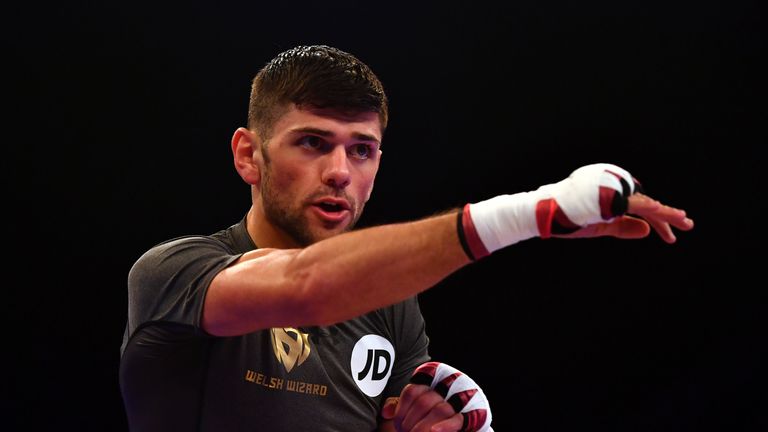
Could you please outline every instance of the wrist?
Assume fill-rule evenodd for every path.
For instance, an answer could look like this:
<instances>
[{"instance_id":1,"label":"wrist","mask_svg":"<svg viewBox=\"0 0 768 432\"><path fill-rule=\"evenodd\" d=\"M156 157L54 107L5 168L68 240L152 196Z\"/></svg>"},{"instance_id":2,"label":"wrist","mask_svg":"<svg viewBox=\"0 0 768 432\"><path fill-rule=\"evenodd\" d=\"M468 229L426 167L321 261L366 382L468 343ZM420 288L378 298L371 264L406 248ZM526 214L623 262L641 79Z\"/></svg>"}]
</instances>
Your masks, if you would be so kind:
<instances>
[{"instance_id":1,"label":"wrist","mask_svg":"<svg viewBox=\"0 0 768 432\"><path fill-rule=\"evenodd\" d=\"M539 235L539 229L536 216L537 203L544 197L537 191L507 195L501 195L481 202L468 204L463 209L462 223L468 247L477 260L499 249Z\"/></svg>"}]
</instances>

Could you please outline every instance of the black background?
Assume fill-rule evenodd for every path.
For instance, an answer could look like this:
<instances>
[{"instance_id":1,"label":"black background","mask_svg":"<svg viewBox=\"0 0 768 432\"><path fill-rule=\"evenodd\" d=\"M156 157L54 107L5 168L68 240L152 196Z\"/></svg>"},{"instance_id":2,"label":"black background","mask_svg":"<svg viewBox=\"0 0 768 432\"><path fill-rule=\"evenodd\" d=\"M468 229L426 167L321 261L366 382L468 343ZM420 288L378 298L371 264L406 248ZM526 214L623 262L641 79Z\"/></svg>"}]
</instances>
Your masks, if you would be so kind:
<instances>
[{"instance_id":1,"label":"black background","mask_svg":"<svg viewBox=\"0 0 768 432\"><path fill-rule=\"evenodd\" d=\"M521 2L412 4L333 2L261 4L257 2L54 2L2 6L4 132L2 164L7 257L4 264L4 375L3 430L127 430L116 376L126 313L125 277L134 260L152 244L178 235L211 233L238 221L249 207L249 190L232 167L229 141L235 128L245 124L250 80L259 68L279 52L300 44L329 44L355 54L378 73L390 97L391 122L384 141L384 156L374 195L361 222L364 226L419 218L444 209L557 181L582 164L616 162L641 180L650 195L687 211L698 225L671 247L655 236L638 242L611 239L527 241L460 271L420 297L435 357L468 373L483 387L492 403L495 430L742 431L768 430L768 385L764 281L760 247L764 226L764 160L757 150L766 143L764 15L757 2L704 1L582 2L525 0Z\"/></svg>"}]
</instances>

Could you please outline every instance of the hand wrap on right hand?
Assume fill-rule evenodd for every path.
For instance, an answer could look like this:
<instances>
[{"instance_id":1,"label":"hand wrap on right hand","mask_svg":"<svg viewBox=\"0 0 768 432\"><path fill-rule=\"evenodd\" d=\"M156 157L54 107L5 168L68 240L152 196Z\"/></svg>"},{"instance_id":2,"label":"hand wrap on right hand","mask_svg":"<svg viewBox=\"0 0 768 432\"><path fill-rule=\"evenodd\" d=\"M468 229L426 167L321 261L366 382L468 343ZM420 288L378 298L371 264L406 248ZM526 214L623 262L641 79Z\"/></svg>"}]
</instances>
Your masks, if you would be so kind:
<instances>
[{"instance_id":1,"label":"hand wrap on right hand","mask_svg":"<svg viewBox=\"0 0 768 432\"><path fill-rule=\"evenodd\" d=\"M474 204L466 204L460 217L459 231L462 244L470 258L478 259L506 246L537 236L548 238L554 234L568 234L588 225L601 222L609 222L627 211L628 197L640 190L640 184L625 170L612 164L592 164L577 169L567 178L557 183L543 186L534 191L500 196Z\"/></svg>"}]
</instances>

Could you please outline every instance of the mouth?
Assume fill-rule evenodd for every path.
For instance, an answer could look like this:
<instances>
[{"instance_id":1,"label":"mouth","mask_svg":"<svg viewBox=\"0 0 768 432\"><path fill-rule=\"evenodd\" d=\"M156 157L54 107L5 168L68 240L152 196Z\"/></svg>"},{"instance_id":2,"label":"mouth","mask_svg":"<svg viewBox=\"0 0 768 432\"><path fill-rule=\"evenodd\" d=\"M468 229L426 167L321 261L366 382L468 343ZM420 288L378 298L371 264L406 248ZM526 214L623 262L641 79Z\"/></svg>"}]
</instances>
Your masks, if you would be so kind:
<instances>
[{"instance_id":1,"label":"mouth","mask_svg":"<svg viewBox=\"0 0 768 432\"><path fill-rule=\"evenodd\" d=\"M340 212L344 210L346 210L339 204L332 203L328 203L322 202L324 203L315 204L319 207L324 211L332 213Z\"/></svg>"},{"instance_id":2,"label":"mouth","mask_svg":"<svg viewBox=\"0 0 768 432\"><path fill-rule=\"evenodd\" d=\"M326 211L331 212L339 212L345 210L350 210L350 206L347 200L339 198L333 198L329 197L320 199L314 202L314 205L319 207Z\"/></svg>"},{"instance_id":3,"label":"mouth","mask_svg":"<svg viewBox=\"0 0 768 432\"><path fill-rule=\"evenodd\" d=\"M328 222L337 223L343 221L352 212L349 204L346 200L333 198L324 198L313 203L313 207L322 220Z\"/></svg>"}]
</instances>

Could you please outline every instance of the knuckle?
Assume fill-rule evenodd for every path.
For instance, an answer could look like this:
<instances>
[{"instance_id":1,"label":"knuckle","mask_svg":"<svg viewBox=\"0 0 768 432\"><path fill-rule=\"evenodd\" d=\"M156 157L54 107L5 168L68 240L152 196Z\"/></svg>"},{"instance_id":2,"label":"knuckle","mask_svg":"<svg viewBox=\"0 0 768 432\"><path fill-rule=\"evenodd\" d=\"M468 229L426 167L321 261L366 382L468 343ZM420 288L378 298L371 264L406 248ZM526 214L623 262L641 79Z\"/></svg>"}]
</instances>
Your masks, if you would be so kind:
<instances>
[{"instance_id":1,"label":"knuckle","mask_svg":"<svg viewBox=\"0 0 768 432\"><path fill-rule=\"evenodd\" d=\"M451 405L445 401L441 401L434 409L440 417L448 418L453 416L458 413L456 413Z\"/></svg>"},{"instance_id":2,"label":"knuckle","mask_svg":"<svg viewBox=\"0 0 768 432\"><path fill-rule=\"evenodd\" d=\"M401 393L401 401L404 400L409 401L413 399L425 391L425 386L412 384L407 384Z\"/></svg>"},{"instance_id":3,"label":"knuckle","mask_svg":"<svg viewBox=\"0 0 768 432\"><path fill-rule=\"evenodd\" d=\"M421 412L424 412L428 410L433 406L428 399L430 398L423 397L419 397L418 399L414 401L413 405L415 409Z\"/></svg>"},{"instance_id":4,"label":"knuckle","mask_svg":"<svg viewBox=\"0 0 768 432\"><path fill-rule=\"evenodd\" d=\"M441 396L435 392L426 392L419 397L415 402L414 400L414 406L418 409L423 412L427 412L431 410L443 400Z\"/></svg>"}]
</instances>

